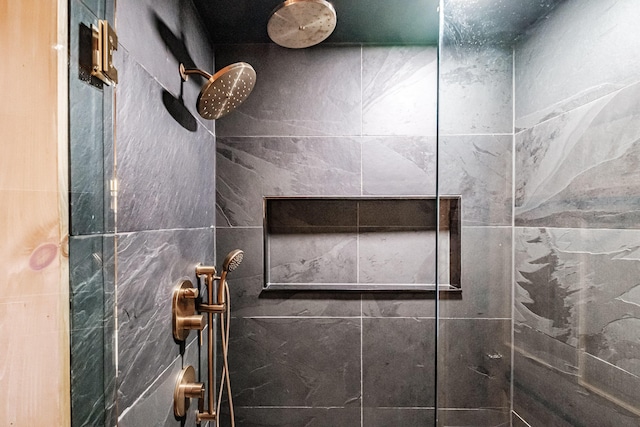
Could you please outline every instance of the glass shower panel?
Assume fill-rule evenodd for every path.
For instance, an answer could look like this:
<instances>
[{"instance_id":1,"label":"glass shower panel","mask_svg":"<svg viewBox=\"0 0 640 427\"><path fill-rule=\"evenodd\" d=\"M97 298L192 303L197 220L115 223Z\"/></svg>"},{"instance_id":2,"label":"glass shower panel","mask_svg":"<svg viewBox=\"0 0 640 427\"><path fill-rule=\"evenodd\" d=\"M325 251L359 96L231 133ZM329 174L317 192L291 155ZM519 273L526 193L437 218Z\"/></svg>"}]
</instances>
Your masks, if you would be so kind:
<instances>
[{"instance_id":1,"label":"glass shower panel","mask_svg":"<svg viewBox=\"0 0 640 427\"><path fill-rule=\"evenodd\" d=\"M115 413L116 386L115 333L115 242L114 227L115 203L111 197L114 164L113 123L113 88L92 76L92 32L104 18L113 23L114 2L110 0L81 1L69 0L69 70L70 224L69 251L70 273L71 386L72 426L116 426Z\"/></svg>"},{"instance_id":2,"label":"glass shower panel","mask_svg":"<svg viewBox=\"0 0 640 427\"><path fill-rule=\"evenodd\" d=\"M511 15L514 2L445 0L442 5L442 27L439 49L438 174L439 195L458 194L462 199L461 232L461 294L440 296L438 303L437 372L438 426L481 426L508 425L511 411L511 305L513 119L512 39L508 29L503 28L503 19Z\"/></svg>"},{"instance_id":3,"label":"glass shower panel","mask_svg":"<svg viewBox=\"0 0 640 427\"><path fill-rule=\"evenodd\" d=\"M440 298L438 326L438 425L477 426L601 425L636 426L640 420L638 319L639 224L637 200L640 187L637 164L640 58L634 54L640 47L640 31L632 18L640 13L640 3L592 0L480 1L444 0L442 9L443 29L440 43L438 155L440 194L462 194L462 295L460 299Z\"/></svg>"}]
</instances>

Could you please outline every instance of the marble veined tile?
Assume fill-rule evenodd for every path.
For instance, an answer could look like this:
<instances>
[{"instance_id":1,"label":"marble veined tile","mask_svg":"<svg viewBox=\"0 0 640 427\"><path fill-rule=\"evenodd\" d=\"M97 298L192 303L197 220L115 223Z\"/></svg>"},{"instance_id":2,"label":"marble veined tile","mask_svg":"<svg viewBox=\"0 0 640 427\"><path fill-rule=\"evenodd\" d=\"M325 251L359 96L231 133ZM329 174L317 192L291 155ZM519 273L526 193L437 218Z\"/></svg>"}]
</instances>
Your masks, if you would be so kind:
<instances>
[{"instance_id":1,"label":"marble veined tile","mask_svg":"<svg viewBox=\"0 0 640 427\"><path fill-rule=\"evenodd\" d=\"M563 1L546 19L541 20L515 48L515 102L516 127L522 129L526 128L585 104L639 80L640 57L634 53L640 51L640 29L637 25L637 18L640 14L640 3L632 1L604 0Z\"/></svg>"},{"instance_id":2,"label":"marble veined tile","mask_svg":"<svg viewBox=\"0 0 640 427\"><path fill-rule=\"evenodd\" d=\"M216 121L216 134L220 136L252 136L329 135L359 135L361 126L361 50L359 46L340 46L322 45L309 49L288 49L272 44L257 44L237 45L216 45L215 61L218 68L240 61L250 63L256 71L256 82L252 93L236 111Z\"/></svg>"},{"instance_id":3,"label":"marble veined tile","mask_svg":"<svg viewBox=\"0 0 640 427\"><path fill-rule=\"evenodd\" d=\"M640 198L633 196L640 193L640 170L637 165L640 154L640 128L637 124L640 119L640 84L635 84L590 104L520 133L516 137L516 159L515 224L526 226L633 228L640 228Z\"/></svg>"},{"instance_id":4,"label":"marble veined tile","mask_svg":"<svg viewBox=\"0 0 640 427\"><path fill-rule=\"evenodd\" d=\"M262 225L263 196L332 195L360 195L360 142L354 138L312 137L224 138L217 137L217 192L218 226Z\"/></svg>"},{"instance_id":5,"label":"marble veined tile","mask_svg":"<svg viewBox=\"0 0 640 427\"><path fill-rule=\"evenodd\" d=\"M437 50L434 46L368 47L362 48L362 97L363 101L362 126L362 135L401 135L434 136L436 132Z\"/></svg>"},{"instance_id":6,"label":"marble veined tile","mask_svg":"<svg viewBox=\"0 0 640 427\"><path fill-rule=\"evenodd\" d=\"M195 284L195 266L200 263L213 263L213 234L210 229L194 229L130 233L118 236L118 262L117 283L118 305L118 405L120 414L140 396L172 362L181 353L181 345L174 340L172 332L171 301L173 288L184 279L189 279ZM189 335L189 341L195 340L196 333Z\"/></svg>"},{"instance_id":7,"label":"marble veined tile","mask_svg":"<svg viewBox=\"0 0 640 427\"><path fill-rule=\"evenodd\" d=\"M515 230L515 306L514 319L517 325L531 328L575 348L583 348L589 353L634 375L640 376L640 348L637 344L637 320L640 316L640 286L637 279L640 274L640 231L631 230L549 229L524 228Z\"/></svg>"},{"instance_id":8,"label":"marble veined tile","mask_svg":"<svg viewBox=\"0 0 640 427\"><path fill-rule=\"evenodd\" d=\"M215 137L198 122L195 131L191 132L184 128L170 115L162 101L162 86L129 56L125 54L120 76L122 80L119 87L117 108L118 135L117 140L118 216L118 231L131 231L174 228L191 228L211 226L215 220L214 202L215 198Z\"/></svg>"},{"instance_id":9,"label":"marble veined tile","mask_svg":"<svg viewBox=\"0 0 640 427\"><path fill-rule=\"evenodd\" d=\"M512 137L508 135L467 135L465 136L444 136L440 138L439 158L440 164L440 194L462 195L462 223L467 226L484 225L511 225L512 183Z\"/></svg>"},{"instance_id":10,"label":"marble veined tile","mask_svg":"<svg viewBox=\"0 0 640 427\"><path fill-rule=\"evenodd\" d=\"M327 426L342 427L355 427L360 426L360 408L346 407L332 407L322 408L300 407L289 408L271 407L241 407L235 406L235 425L239 427L271 426L276 427L297 427L301 426L310 427L323 427ZM221 427L229 427L230 424L223 414L221 422Z\"/></svg>"},{"instance_id":11,"label":"marble veined tile","mask_svg":"<svg viewBox=\"0 0 640 427\"><path fill-rule=\"evenodd\" d=\"M445 44L442 48L440 79L440 99L438 115L440 135L449 134L511 133L513 124L512 79L512 54L511 49L486 45L467 47Z\"/></svg>"}]
</instances>

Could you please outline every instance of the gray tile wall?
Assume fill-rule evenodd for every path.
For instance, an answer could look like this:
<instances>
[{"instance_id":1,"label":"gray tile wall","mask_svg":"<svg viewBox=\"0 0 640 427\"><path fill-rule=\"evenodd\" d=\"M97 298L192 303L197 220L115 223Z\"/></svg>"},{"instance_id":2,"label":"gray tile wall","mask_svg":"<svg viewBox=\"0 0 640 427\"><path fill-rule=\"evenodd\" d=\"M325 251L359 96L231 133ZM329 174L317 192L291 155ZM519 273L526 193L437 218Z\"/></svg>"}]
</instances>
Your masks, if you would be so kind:
<instances>
[{"instance_id":1,"label":"gray tile wall","mask_svg":"<svg viewBox=\"0 0 640 427\"><path fill-rule=\"evenodd\" d=\"M278 426L294 425L292 420L304 420L313 425L361 426L426 425L434 421L434 343L436 327L433 298L408 294L393 295L303 292L263 293L262 196L435 195L436 51L434 47L372 47L323 45L295 52L272 45L216 45L216 63L221 66L241 60L251 63L257 71L256 89L236 113L217 121L217 263L232 249L241 248L246 251L245 262L229 276L233 317L231 358L237 417L242 425L255 425L257 417L265 417ZM482 419L482 425L496 425L509 419L511 244L512 187L511 51L466 52L448 62L452 75L444 87L455 93L455 85L465 85L465 68L475 61L490 61L494 68L477 67L469 79L479 100L490 94L490 113L473 115L469 101L447 107L457 115L441 145L441 166L447 193L463 195L463 298L443 301L442 345L447 349L439 363L452 369L439 388L440 398L450 410L441 415L447 422L465 426ZM393 265L381 265L380 270L393 275ZM326 386L338 368L341 377ZM377 245L377 251L391 249Z\"/></svg>"},{"instance_id":2,"label":"gray tile wall","mask_svg":"<svg viewBox=\"0 0 640 427\"><path fill-rule=\"evenodd\" d=\"M512 52L510 48L488 45L457 45L448 43L443 45L441 55L439 122L440 133L439 146L440 173L439 180L441 194L462 194L462 298L444 296L440 303L440 317L438 348L438 389L439 425L482 426L509 425L511 398L511 309L513 137Z\"/></svg>"},{"instance_id":3,"label":"gray tile wall","mask_svg":"<svg viewBox=\"0 0 640 427\"><path fill-rule=\"evenodd\" d=\"M636 54L640 33L632 17L640 14L640 4L634 2L569 0L563 3L515 47L515 96L516 125L514 217L515 221L514 271L515 275L514 320L515 324L514 409L521 419L533 426L598 425L633 426L640 422L637 361L640 357L637 334L639 260L635 253L638 246L638 144L640 133L638 129L640 65Z\"/></svg>"},{"instance_id":4,"label":"gray tile wall","mask_svg":"<svg viewBox=\"0 0 640 427\"><path fill-rule=\"evenodd\" d=\"M183 83L178 72L179 63L212 71L214 67L212 45L191 1L145 1L123 0L118 2L117 28L112 13L110 21L118 33L119 44L115 59L119 74L115 103L116 136L113 144L111 113L114 107L111 90L91 80L81 67L84 31L115 6L110 3L73 0L71 10L71 60L70 91L72 147L71 164L72 236L71 240L72 286L74 405L73 424L99 426L196 425L192 412L183 422L173 416L173 390L177 373L183 366L192 364L201 375L206 376L206 366L200 367L200 353L194 333L186 343L174 342L171 326L171 297L173 287L183 279L195 280L195 264L214 262L215 190L215 140L213 122L206 122L197 115L195 106L202 79L195 77ZM117 186L110 187L110 179L117 179ZM116 356L118 371L114 372Z\"/></svg>"}]
</instances>

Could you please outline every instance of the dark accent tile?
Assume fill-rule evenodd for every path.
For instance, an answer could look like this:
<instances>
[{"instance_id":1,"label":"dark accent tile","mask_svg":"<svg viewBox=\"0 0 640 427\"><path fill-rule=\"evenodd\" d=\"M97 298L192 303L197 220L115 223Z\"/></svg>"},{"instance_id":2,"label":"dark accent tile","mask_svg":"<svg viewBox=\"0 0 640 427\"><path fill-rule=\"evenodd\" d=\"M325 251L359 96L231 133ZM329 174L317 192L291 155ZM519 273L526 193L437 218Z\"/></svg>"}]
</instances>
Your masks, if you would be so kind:
<instances>
[{"instance_id":1,"label":"dark accent tile","mask_svg":"<svg viewBox=\"0 0 640 427\"><path fill-rule=\"evenodd\" d=\"M511 47L499 47L486 44L463 46L455 44L445 44L441 50L440 81L439 130L440 134L468 134L513 133L513 109L512 86L513 81L512 52Z\"/></svg>"},{"instance_id":2,"label":"dark accent tile","mask_svg":"<svg viewBox=\"0 0 640 427\"><path fill-rule=\"evenodd\" d=\"M117 156L118 174L118 231L125 231L167 228L191 228L211 226L214 222L215 178L215 137L200 124L194 133L186 130L171 117L161 103L162 89L151 75L125 54L120 75L122 79L119 90L117 118L119 127Z\"/></svg>"},{"instance_id":3,"label":"dark accent tile","mask_svg":"<svg viewBox=\"0 0 640 427\"><path fill-rule=\"evenodd\" d=\"M285 233L290 232L302 233L307 228L319 227L328 232L340 231L345 227L354 232L358 222L358 205L356 201L350 200L328 199L266 199L266 225L271 232Z\"/></svg>"},{"instance_id":4,"label":"dark accent tile","mask_svg":"<svg viewBox=\"0 0 640 427\"><path fill-rule=\"evenodd\" d=\"M230 356L230 372L233 383L234 403L239 406L249 406L360 407L360 319L317 319L284 319L246 318L232 320L229 354L241 355L241 357Z\"/></svg>"},{"instance_id":5,"label":"dark accent tile","mask_svg":"<svg viewBox=\"0 0 640 427\"><path fill-rule=\"evenodd\" d=\"M369 427L409 426L433 426L435 422L435 410L432 408L373 408L365 407L363 413L363 425Z\"/></svg>"},{"instance_id":6,"label":"dark accent tile","mask_svg":"<svg viewBox=\"0 0 640 427\"><path fill-rule=\"evenodd\" d=\"M173 288L183 279L190 279L195 283L195 266L199 263L211 262L213 251L213 234L210 229L158 231L134 233L118 236L118 330L119 346L118 399L120 414L133 404L136 400L181 353L183 346L174 340L172 333L171 302ZM196 339L196 333L191 333L188 342Z\"/></svg>"},{"instance_id":7,"label":"dark accent tile","mask_svg":"<svg viewBox=\"0 0 640 427\"><path fill-rule=\"evenodd\" d=\"M263 196L360 195L360 142L354 138L306 137L296 138L266 138L217 138L217 206L219 217L218 226L261 226L263 215Z\"/></svg>"},{"instance_id":8,"label":"dark accent tile","mask_svg":"<svg viewBox=\"0 0 640 427\"><path fill-rule=\"evenodd\" d=\"M507 410L510 406L510 386L511 322L508 318L504 320L484 319L440 319L438 343L438 403L441 408L503 408Z\"/></svg>"},{"instance_id":9,"label":"dark accent tile","mask_svg":"<svg viewBox=\"0 0 640 427\"><path fill-rule=\"evenodd\" d=\"M510 412L508 408L503 409L440 409L438 412L438 426L473 427L510 427Z\"/></svg>"},{"instance_id":10,"label":"dark accent tile","mask_svg":"<svg viewBox=\"0 0 640 427\"><path fill-rule=\"evenodd\" d=\"M364 318L363 323L362 345L363 381L363 404L365 408L388 407L434 407L435 375L434 353L435 327L435 320L428 319Z\"/></svg>"},{"instance_id":11,"label":"dark accent tile","mask_svg":"<svg viewBox=\"0 0 640 427\"><path fill-rule=\"evenodd\" d=\"M436 159L436 138L427 136L400 137L396 136L362 137L362 178L363 194L372 195L435 195Z\"/></svg>"},{"instance_id":12,"label":"dark accent tile","mask_svg":"<svg viewBox=\"0 0 640 427\"><path fill-rule=\"evenodd\" d=\"M360 316L360 295L341 292L315 292L263 291L264 284L263 269L263 236L261 228L234 228L218 228L216 239L219 266L228 252L237 248L243 249L245 253L242 264L228 276L231 296L231 304L232 316L242 317L259 316Z\"/></svg>"},{"instance_id":13,"label":"dark accent tile","mask_svg":"<svg viewBox=\"0 0 640 427\"><path fill-rule=\"evenodd\" d=\"M97 83L95 78L91 78L91 27L97 24L97 18L78 0L70 2L69 91L69 111L70 201L71 235L95 234L107 231L104 215L105 177L106 160L103 155L113 145L112 140L104 138L105 127L111 126L111 122L104 119L103 103L107 94L102 83Z\"/></svg>"},{"instance_id":14,"label":"dark accent tile","mask_svg":"<svg viewBox=\"0 0 640 427\"><path fill-rule=\"evenodd\" d=\"M512 137L508 135L470 135L466 136L444 136L440 138L440 174L439 181L441 194L462 195L462 220L464 225L511 225L512 207Z\"/></svg>"},{"instance_id":15,"label":"dark accent tile","mask_svg":"<svg viewBox=\"0 0 640 427\"><path fill-rule=\"evenodd\" d=\"M71 237L69 241L71 312L71 376L72 426L93 425L113 425L109 422L115 415L115 363L114 350L115 346L114 257L114 236L92 236L90 237Z\"/></svg>"},{"instance_id":16,"label":"dark accent tile","mask_svg":"<svg viewBox=\"0 0 640 427\"><path fill-rule=\"evenodd\" d=\"M321 135L354 136L360 134L361 122L361 50L359 46L317 46L312 49L288 49L272 44L250 44L246 45L216 45L216 63L218 68L239 61L249 62L257 72L256 83L252 93L237 110L216 122L216 133L220 136L266 136Z\"/></svg>"},{"instance_id":17,"label":"dark accent tile","mask_svg":"<svg viewBox=\"0 0 640 427\"><path fill-rule=\"evenodd\" d=\"M363 135L405 135L434 136L436 132L437 57L437 48L430 46L391 46L380 47L364 46L362 50L362 131Z\"/></svg>"},{"instance_id":18,"label":"dark accent tile","mask_svg":"<svg viewBox=\"0 0 640 427\"><path fill-rule=\"evenodd\" d=\"M235 407L236 414L235 425L239 427L324 427L328 426L337 427L361 427L360 412L360 408L354 408L350 407L344 408L339 407L325 408L280 408L258 407ZM221 426L226 427L230 426L228 419L223 411Z\"/></svg>"}]
</instances>

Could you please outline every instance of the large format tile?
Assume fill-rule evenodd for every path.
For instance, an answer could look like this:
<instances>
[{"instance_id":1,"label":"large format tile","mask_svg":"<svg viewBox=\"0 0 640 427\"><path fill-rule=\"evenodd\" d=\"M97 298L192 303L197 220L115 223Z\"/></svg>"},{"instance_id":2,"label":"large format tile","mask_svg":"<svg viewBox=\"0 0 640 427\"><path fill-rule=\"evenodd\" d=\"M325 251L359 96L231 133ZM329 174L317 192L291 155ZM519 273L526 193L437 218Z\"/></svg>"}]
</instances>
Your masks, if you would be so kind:
<instances>
[{"instance_id":1,"label":"large format tile","mask_svg":"<svg viewBox=\"0 0 640 427\"><path fill-rule=\"evenodd\" d=\"M511 225L512 217L512 137L508 135L469 135L465 136L442 136L439 142L440 194L462 196L462 220L464 225Z\"/></svg>"},{"instance_id":2,"label":"large format tile","mask_svg":"<svg viewBox=\"0 0 640 427\"><path fill-rule=\"evenodd\" d=\"M462 227L461 281L462 293L451 294L441 293L439 302L440 306L440 316L444 318L509 318L511 314L511 229L504 227ZM363 315L375 317L435 317L435 296L431 294L412 294L395 292L391 294L363 294Z\"/></svg>"},{"instance_id":3,"label":"large format tile","mask_svg":"<svg viewBox=\"0 0 640 427\"><path fill-rule=\"evenodd\" d=\"M516 163L515 224L529 226L628 228L640 228L640 199L628 196L640 192L640 174L637 167L637 159L640 154L640 130L637 125L640 115L640 84L635 84L583 107L520 133L516 137Z\"/></svg>"},{"instance_id":4,"label":"large format tile","mask_svg":"<svg viewBox=\"0 0 640 427\"><path fill-rule=\"evenodd\" d=\"M502 409L439 409L438 414L438 426L473 427L510 427L510 415L508 407Z\"/></svg>"},{"instance_id":5,"label":"large format tile","mask_svg":"<svg viewBox=\"0 0 640 427\"><path fill-rule=\"evenodd\" d=\"M640 420L636 409L635 414L626 410L605 396L601 395L579 385L575 373L563 372L548 365L538 359L516 351L514 361L514 411L531 426L541 426L558 427L581 426L626 427L637 426Z\"/></svg>"},{"instance_id":6,"label":"large format tile","mask_svg":"<svg viewBox=\"0 0 640 427\"><path fill-rule=\"evenodd\" d=\"M636 343L634 319L640 317L640 303L637 278L640 273L640 257L637 249L640 245L640 232L636 230L546 229L525 228L516 230L515 241L515 325L527 326L561 342L577 348L584 347L589 353L636 375L640 375L640 370L637 362L640 356Z\"/></svg>"},{"instance_id":7,"label":"large format tile","mask_svg":"<svg viewBox=\"0 0 640 427\"><path fill-rule=\"evenodd\" d=\"M360 195L360 145L358 140L354 138L312 137L296 138L264 138L217 138L217 145L217 226L225 226L262 225L263 211L263 197L282 195L292 196L315 195Z\"/></svg>"},{"instance_id":8,"label":"large format tile","mask_svg":"<svg viewBox=\"0 0 640 427\"><path fill-rule=\"evenodd\" d=\"M335 427L361 427L361 422L360 408L347 407L315 408L300 408L296 407L288 408L256 407L235 407L235 425L239 427L324 427L328 426ZM221 423L221 427L229 427L230 424L223 411L223 417Z\"/></svg>"},{"instance_id":9,"label":"large format tile","mask_svg":"<svg viewBox=\"0 0 640 427\"><path fill-rule=\"evenodd\" d=\"M370 195L435 195L436 159L436 138L424 136L401 137L393 136L384 136L382 137L363 137L362 142L362 186L363 194Z\"/></svg>"},{"instance_id":10,"label":"large format tile","mask_svg":"<svg viewBox=\"0 0 640 427\"><path fill-rule=\"evenodd\" d=\"M392 408L387 407L383 408L372 408L368 407L363 409L363 426L372 427L407 426L433 426L435 418L435 408L404 408L400 407Z\"/></svg>"},{"instance_id":11,"label":"large format tile","mask_svg":"<svg viewBox=\"0 0 640 427\"><path fill-rule=\"evenodd\" d=\"M69 243L71 305L71 371L72 425L112 425L108 422L115 414L115 361L115 289L114 240L114 236L92 236L90 237L71 237Z\"/></svg>"},{"instance_id":12,"label":"large format tile","mask_svg":"<svg viewBox=\"0 0 640 427\"><path fill-rule=\"evenodd\" d=\"M184 63L186 68L199 68L213 75L213 48L208 39L207 32L191 2L140 0L117 0L117 29L120 47L115 56L128 55L154 77L166 91L164 99L171 99L176 105L184 103L182 109L188 111L192 119L199 116L196 110L196 101L202 85L207 81L199 76L191 76L187 82L183 82L179 73L179 64ZM153 101L162 108L162 97L156 96ZM120 83L126 83L126 78L120 69Z\"/></svg>"},{"instance_id":13,"label":"large format tile","mask_svg":"<svg viewBox=\"0 0 640 427\"><path fill-rule=\"evenodd\" d=\"M167 369L158 376L150 387L141 394L134 404L121 414L118 420L118 426L127 427L137 427L145 425L152 426L178 427L195 425L195 414L197 407L197 399L191 399L189 410L184 418L176 418L173 408L176 380L182 368L192 365L196 372L196 378L206 379L206 371L201 370L197 360L199 349L195 340L186 349L183 357L177 357Z\"/></svg>"},{"instance_id":14,"label":"large format tile","mask_svg":"<svg viewBox=\"0 0 640 427\"><path fill-rule=\"evenodd\" d=\"M510 406L511 338L511 321L507 319L440 319L438 342L438 403L440 408L499 408L507 410Z\"/></svg>"},{"instance_id":15,"label":"large format tile","mask_svg":"<svg viewBox=\"0 0 640 427\"><path fill-rule=\"evenodd\" d=\"M402 318L363 318L362 355L363 406L367 408L390 407L414 407L433 408L435 392L435 355L434 350L435 332L435 319Z\"/></svg>"},{"instance_id":16,"label":"large format tile","mask_svg":"<svg viewBox=\"0 0 640 427\"><path fill-rule=\"evenodd\" d=\"M437 63L437 49L431 46L379 47L364 46L362 50L362 135L403 135L436 136Z\"/></svg>"},{"instance_id":17,"label":"large format tile","mask_svg":"<svg viewBox=\"0 0 640 427\"><path fill-rule=\"evenodd\" d=\"M92 27L97 24L97 18L78 0L74 0L70 8L69 85L69 135L70 210L71 234L76 235L102 233L107 231L104 217L105 177L105 151L113 148L112 141L104 139L104 127L112 124L105 120L103 116L104 97L111 93L104 90L102 84L95 84L96 79L91 77L91 45L84 42Z\"/></svg>"},{"instance_id":18,"label":"large format tile","mask_svg":"<svg viewBox=\"0 0 640 427\"><path fill-rule=\"evenodd\" d=\"M117 281L118 303L118 363L119 399L118 403L120 414L134 403L141 393L149 387L180 353L182 346L174 340L172 333L171 301L173 288L184 279L195 281L195 266L199 263L211 263L213 250L213 234L210 229L158 231L134 233L118 236L118 266ZM195 340L195 334L191 334L189 340Z\"/></svg>"},{"instance_id":19,"label":"large format tile","mask_svg":"<svg viewBox=\"0 0 640 427\"><path fill-rule=\"evenodd\" d=\"M227 115L216 122L216 133L220 136L284 136L337 135L342 136L359 135L361 126L361 51L359 46L318 46L311 49L288 49L272 44L257 44L253 45L217 45L215 60L218 68L240 61L250 63L256 71L256 83L253 91L244 103L232 114Z\"/></svg>"},{"instance_id":20,"label":"large format tile","mask_svg":"<svg viewBox=\"0 0 640 427\"><path fill-rule=\"evenodd\" d=\"M260 318L245 318L232 320L229 356L230 369L235 405L242 406L334 407L360 406L360 319L332 318L321 319L279 318L274 319Z\"/></svg>"},{"instance_id":21,"label":"large format tile","mask_svg":"<svg viewBox=\"0 0 640 427\"><path fill-rule=\"evenodd\" d=\"M118 181L118 231L133 231L149 229L206 227L214 224L215 176L215 137L200 124L194 133L184 129L167 111L161 101L162 90L157 81L126 54L119 74L122 79L119 90L117 117L118 123L117 171Z\"/></svg>"},{"instance_id":22,"label":"large format tile","mask_svg":"<svg viewBox=\"0 0 640 427\"><path fill-rule=\"evenodd\" d=\"M440 98L438 114L439 131L441 135L452 134L464 134L513 133L513 102L512 91L513 77L511 49L486 45L460 46L445 43L442 48L440 67Z\"/></svg>"},{"instance_id":23,"label":"large format tile","mask_svg":"<svg viewBox=\"0 0 640 427\"><path fill-rule=\"evenodd\" d=\"M640 14L640 3L609 0L564 1L545 19L541 20L515 48L515 102L516 124L518 128L527 128L620 89L626 85L638 81L637 71L640 67L640 57L630 53L640 51L640 31L634 18Z\"/></svg>"},{"instance_id":24,"label":"large format tile","mask_svg":"<svg viewBox=\"0 0 640 427\"><path fill-rule=\"evenodd\" d=\"M230 291L232 316L237 317L262 316L325 316L329 317L342 316L360 316L360 294L337 292L314 292L262 291L265 284L263 274L263 246L262 241L263 235L262 228L217 228L216 241L219 266L229 251L239 248L245 251L244 259L241 265L228 276Z\"/></svg>"}]
</instances>

